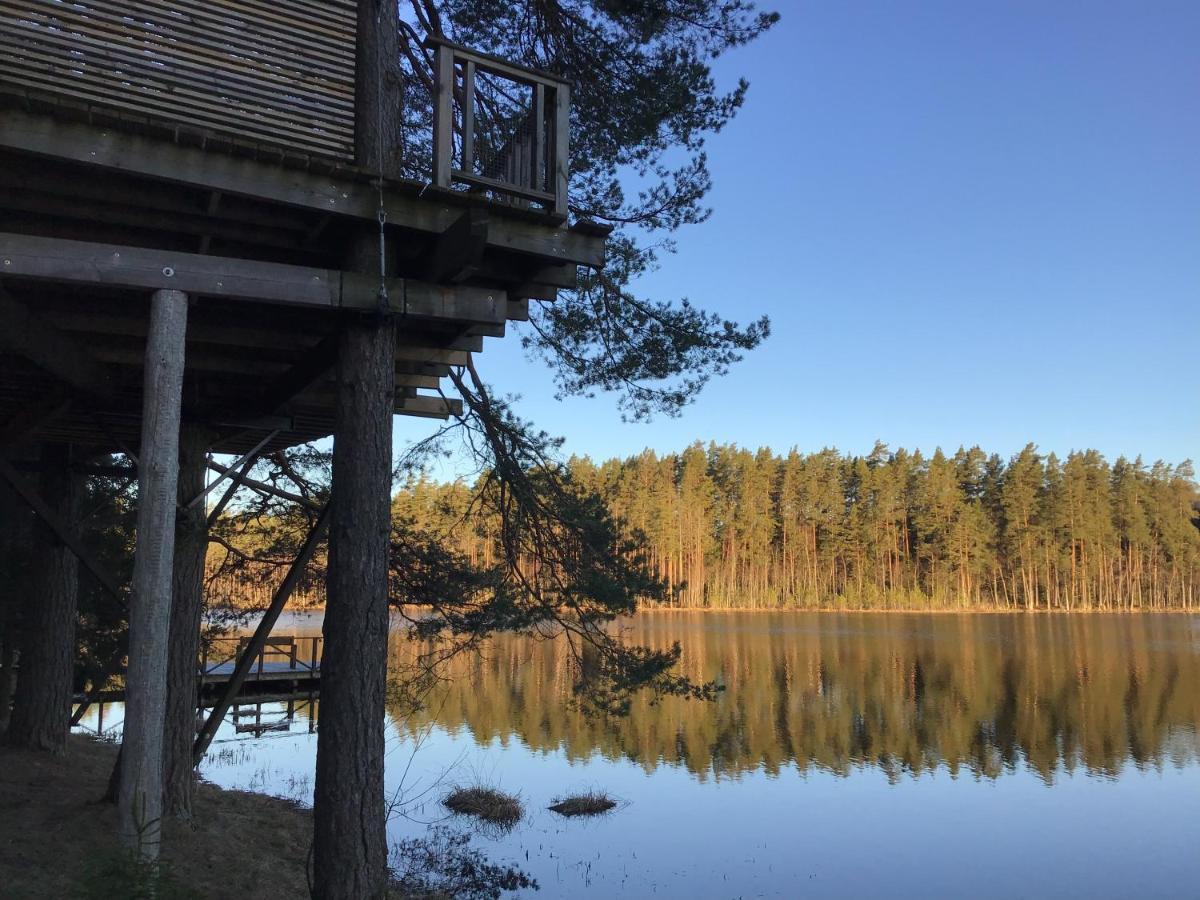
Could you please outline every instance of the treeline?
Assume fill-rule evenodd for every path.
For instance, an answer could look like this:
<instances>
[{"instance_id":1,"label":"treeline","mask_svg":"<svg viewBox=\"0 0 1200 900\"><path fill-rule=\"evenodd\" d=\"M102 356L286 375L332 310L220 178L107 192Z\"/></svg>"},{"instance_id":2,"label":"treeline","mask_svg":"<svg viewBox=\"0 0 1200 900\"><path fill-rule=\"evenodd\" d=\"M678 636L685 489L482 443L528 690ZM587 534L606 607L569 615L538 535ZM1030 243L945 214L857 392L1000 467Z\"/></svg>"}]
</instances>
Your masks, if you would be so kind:
<instances>
[{"instance_id":1,"label":"treeline","mask_svg":"<svg viewBox=\"0 0 1200 900\"><path fill-rule=\"evenodd\" d=\"M1095 451L1041 455L1032 444L1008 461L974 448L927 456L878 444L869 456L846 456L833 449L779 456L765 449L754 452L735 446L694 444L678 455L652 453L600 463L574 457L567 463L580 485L598 492L643 547L652 567L675 589L675 604L682 607L751 608L1133 610L1195 608L1200 584L1199 495L1190 462L1174 465L1121 458L1111 464ZM484 563L494 560L496 524L470 512L471 485L413 479L394 498L394 511L419 525L447 533L473 561Z\"/></svg>"}]
</instances>

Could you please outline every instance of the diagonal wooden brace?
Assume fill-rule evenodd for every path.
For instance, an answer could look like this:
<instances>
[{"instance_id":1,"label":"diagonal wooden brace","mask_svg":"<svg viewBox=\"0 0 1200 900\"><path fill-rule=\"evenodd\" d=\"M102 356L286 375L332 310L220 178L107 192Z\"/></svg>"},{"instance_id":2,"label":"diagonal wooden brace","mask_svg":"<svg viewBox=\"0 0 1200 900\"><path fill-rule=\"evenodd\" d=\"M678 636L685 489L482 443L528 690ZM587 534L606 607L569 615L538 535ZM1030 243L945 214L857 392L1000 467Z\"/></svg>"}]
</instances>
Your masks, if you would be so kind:
<instances>
[{"instance_id":1,"label":"diagonal wooden brace","mask_svg":"<svg viewBox=\"0 0 1200 900\"><path fill-rule=\"evenodd\" d=\"M333 501L331 497L322 510L284 579L274 594L271 602L235 665L234 671L220 698L198 733L193 750L193 763L199 765L221 722L227 713L266 642L284 606L291 595L328 529L330 509Z\"/></svg>"},{"instance_id":2,"label":"diagonal wooden brace","mask_svg":"<svg viewBox=\"0 0 1200 900\"><path fill-rule=\"evenodd\" d=\"M0 475L46 524L60 541L71 550L83 565L112 596L125 606L127 602L119 583L64 521L60 518L35 489L31 487L8 460L0 456Z\"/></svg>"}]
</instances>

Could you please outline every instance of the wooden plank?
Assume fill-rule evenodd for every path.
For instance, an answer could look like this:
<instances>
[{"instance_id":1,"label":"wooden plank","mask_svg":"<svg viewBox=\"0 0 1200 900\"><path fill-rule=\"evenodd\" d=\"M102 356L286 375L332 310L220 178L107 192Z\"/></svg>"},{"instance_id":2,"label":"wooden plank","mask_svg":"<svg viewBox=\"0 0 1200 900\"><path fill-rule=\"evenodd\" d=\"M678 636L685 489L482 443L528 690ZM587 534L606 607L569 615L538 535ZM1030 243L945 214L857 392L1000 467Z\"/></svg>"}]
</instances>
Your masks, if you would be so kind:
<instances>
[{"instance_id":1,"label":"wooden plank","mask_svg":"<svg viewBox=\"0 0 1200 900\"><path fill-rule=\"evenodd\" d=\"M115 394L115 387L109 372L92 358L85 345L43 321L0 287L0 346L13 353L20 355L73 388L88 395L111 400Z\"/></svg>"},{"instance_id":2,"label":"wooden plank","mask_svg":"<svg viewBox=\"0 0 1200 900\"><path fill-rule=\"evenodd\" d=\"M0 186L0 209L63 217L93 223L99 222L211 237L247 245L295 251L301 246L302 236L249 224L234 223L209 215L159 211L132 205L98 202L82 198L60 197L23 189Z\"/></svg>"},{"instance_id":3,"label":"wooden plank","mask_svg":"<svg viewBox=\"0 0 1200 900\"><path fill-rule=\"evenodd\" d=\"M462 401L457 398L448 399L440 397L423 396L406 397L401 403L397 402L397 411L407 415L421 417L445 419L452 416L461 418L462 412Z\"/></svg>"},{"instance_id":4,"label":"wooden plank","mask_svg":"<svg viewBox=\"0 0 1200 900\"><path fill-rule=\"evenodd\" d=\"M137 0L105 0L104 9L92 8L89 12L90 20L109 22L119 27L129 18L137 19L147 38L185 43L189 51L217 61L228 57L231 43L240 39L242 32L232 21L218 13L209 13L202 7L194 8L186 18L168 16L165 23L158 20L162 13L151 4ZM329 49L319 43L311 42L305 47L302 60L297 58L295 44L286 39L280 40L267 30L256 34L252 45L244 47L239 57L247 67L258 66L277 70L288 75L304 79L305 73L296 70L302 64L311 80L326 81L333 90L337 85L353 84L354 63L346 51Z\"/></svg>"},{"instance_id":5,"label":"wooden plank","mask_svg":"<svg viewBox=\"0 0 1200 900\"><path fill-rule=\"evenodd\" d=\"M555 91L553 175L554 183L551 189L555 196L554 212L565 217L569 210L569 198L568 194L569 176L570 97L570 87L565 83L557 86Z\"/></svg>"},{"instance_id":6,"label":"wooden plank","mask_svg":"<svg viewBox=\"0 0 1200 900\"><path fill-rule=\"evenodd\" d=\"M514 321L528 321L529 317L529 302L528 298L510 298L507 303L507 319Z\"/></svg>"},{"instance_id":7,"label":"wooden plank","mask_svg":"<svg viewBox=\"0 0 1200 900\"><path fill-rule=\"evenodd\" d=\"M435 363L456 366L462 366L468 364L471 352L462 350L438 349L415 347L406 347L398 345L396 349L396 359L425 363Z\"/></svg>"},{"instance_id":8,"label":"wooden plank","mask_svg":"<svg viewBox=\"0 0 1200 900\"><path fill-rule=\"evenodd\" d=\"M486 248L489 223L486 211L473 208L464 211L457 221L438 236L430 255L425 277L433 283L459 282L473 275L481 262Z\"/></svg>"},{"instance_id":9,"label":"wooden plank","mask_svg":"<svg viewBox=\"0 0 1200 900\"><path fill-rule=\"evenodd\" d=\"M120 67L153 72L160 77L171 76L222 91L233 91L246 96L258 97L289 108L317 110L334 119L340 118L353 125L353 97L346 89L347 83L314 78L302 67L282 73L277 66L246 64L241 58L192 48L168 37L149 33L135 36L84 23L72 24L69 32L34 27L33 21L17 23L22 27L4 36L8 44L26 52L55 50L50 55L62 59L60 48L68 51L79 65L103 62Z\"/></svg>"},{"instance_id":10,"label":"wooden plank","mask_svg":"<svg viewBox=\"0 0 1200 900\"><path fill-rule=\"evenodd\" d=\"M469 60L464 65L462 108L462 168L467 171L474 171L474 136L475 80L475 63Z\"/></svg>"},{"instance_id":11,"label":"wooden plank","mask_svg":"<svg viewBox=\"0 0 1200 900\"><path fill-rule=\"evenodd\" d=\"M0 233L0 275L78 284L95 284L126 288L183 290L196 295L338 309L376 310L378 305L378 279L367 275L257 261L4 233ZM429 284L397 278L388 284L394 310L411 317L471 322L499 322L505 319L506 295L501 291L479 288Z\"/></svg>"},{"instance_id":12,"label":"wooden plank","mask_svg":"<svg viewBox=\"0 0 1200 900\"><path fill-rule=\"evenodd\" d=\"M539 84L534 86L534 140L533 144L532 187L538 190L550 190L553 186L547 184L545 169L545 142L546 138L545 119L545 85Z\"/></svg>"},{"instance_id":13,"label":"wooden plank","mask_svg":"<svg viewBox=\"0 0 1200 900\"><path fill-rule=\"evenodd\" d=\"M454 63L453 54L448 48L439 47L435 55L433 146L433 184L446 188L450 186L453 167L453 113Z\"/></svg>"},{"instance_id":14,"label":"wooden plank","mask_svg":"<svg viewBox=\"0 0 1200 900\"><path fill-rule=\"evenodd\" d=\"M297 148L346 161L353 158L354 9L345 5L275 4L251 0L113 0L105 3L60 3L49 0L0 0L0 71L4 87L20 86L135 113L166 123L203 127L236 139L248 134L285 152Z\"/></svg>"},{"instance_id":15,"label":"wooden plank","mask_svg":"<svg viewBox=\"0 0 1200 900\"><path fill-rule=\"evenodd\" d=\"M250 160L213 154L136 135L57 120L8 109L0 119L0 146L156 179L375 222L379 204L377 188L364 179L337 177L286 169ZM505 217L497 209L489 212L488 247L537 257L549 263L602 267L604 262L604 236L548 226L537 222ZM389 223L417 231L440 234L461 217L463 207L452 202L436 203L435 188L428 189L424 198L419 197L421 186L390 183L385 188L384 204Z\"/></svg>"},{"instance_id":16,"label":"wooden plank","mask_svg":"<svg viewBox=\"0 0 1200 900\"><path fill-rule=\"evenodd\" d=\"M287 146L299 146L310 152L350 159L344 150L345 136L313 128L302 123L292 123L283 117L264 122L250 110L243 116L233 115L237 111L232 103L227 108L193 105L182 106L150 90L131 90L117 97L104 91L102 82L85 73L72 82L71 90L64 94L101 105L146 116L147 111L158 114L158 119L165 123L178 122L240 137L250 136L263 143L280 143L280 133L287 139ZM59 78L49 64L38 64L23 60L19 66L7 63L0 56L0 86L5 83L21 85L51 95L64 93ZM239 128L227 127L230 120L236 120ZM178 90L181 96L186 94L186 90Z\"/></svg>"},{"instance_id":17,"label":"wooden plank","mask_svg":"<svg viewBox=\"0 0 1200 900\"><path fill-rule=\"evenodd\" d=\"M453 180L477 187L488 189L544 203L554 203L555 195L543 190L525 186L509 180L480 176L472 173L456 169L452 173ZM524 171L523 159L524 147L519 147L517 168L520 173Z\"/></svg>"},{"instance_id":18,"label":"wooden plank","mask_svg":"<svg viewBox=\"0 0 1200 900\"><path fill-rule=\"evenodd\" d=\"M519 65L509 60L448 41L443 38L431 35L425 38L423 46L437 50L444 48L450 50L452 54L466 60L473 60L479 69L493 73L524 84L535 85L540 83L552 87L566 83L562 77L543 71Z\"/></svg>"}]
</instances>

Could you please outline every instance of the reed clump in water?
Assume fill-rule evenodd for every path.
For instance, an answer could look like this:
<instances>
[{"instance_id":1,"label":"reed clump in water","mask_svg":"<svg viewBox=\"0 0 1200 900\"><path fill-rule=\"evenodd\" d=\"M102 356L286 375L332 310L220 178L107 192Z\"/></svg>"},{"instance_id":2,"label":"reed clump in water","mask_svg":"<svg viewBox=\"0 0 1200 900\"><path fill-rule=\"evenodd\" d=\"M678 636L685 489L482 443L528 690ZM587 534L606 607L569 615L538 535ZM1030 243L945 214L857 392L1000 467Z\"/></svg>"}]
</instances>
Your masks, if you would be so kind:
<instances>
[{"instance_id":1,"label":"reed clump in water","mask_svg":"<svg viewBox=\"0 0 1200 900\"><path fill-rule=\"evenodd\" d=\"M491 787L477 785L466 787L457 787L444 797L442 801L444 805L456 814L469 815L491 824L507 828L516 824L523 817L523 808L519 798Z\"/></svg>"},{"instance_id":2,"label":"reed clump in water","mask_svg":"<svg viewBox=\"0 0 1200 900\"><path fill-rule=\"evenodd\" d=\"M603 792L599 791L589 791L585 793L567 796L551 805L549 809L566 817L583 816L594 816L604 814L615 808L616 802Z\"/></svg>"}]
</instances>

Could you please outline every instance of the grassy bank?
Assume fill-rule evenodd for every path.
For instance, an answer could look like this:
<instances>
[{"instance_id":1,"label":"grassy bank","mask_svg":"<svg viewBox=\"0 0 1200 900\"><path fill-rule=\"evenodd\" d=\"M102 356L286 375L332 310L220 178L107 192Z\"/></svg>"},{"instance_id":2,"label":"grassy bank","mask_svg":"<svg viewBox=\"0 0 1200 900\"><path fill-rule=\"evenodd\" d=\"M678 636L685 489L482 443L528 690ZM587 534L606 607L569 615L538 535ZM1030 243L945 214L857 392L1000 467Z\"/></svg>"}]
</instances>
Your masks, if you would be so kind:
<instances>
[{"instance_id":1,"label":"grassy bank","mask_svg":"<svg viewBox=\"0 0 1200 900\"><path fill-rule=\"evenodd\" d=\"M97 896L119 853L116 837L116 808L100 802L117 750L115 746L72 735L66 756L59 758L0 747L0 894L5 898L65 898ZM193 823L167 822L162 856L173 881L182 889L180 895L207 898L294 898L308 896L305 867L311 835L311 814L288 801L201 785L197 790Z\"/></svg>"}]
</instances>

